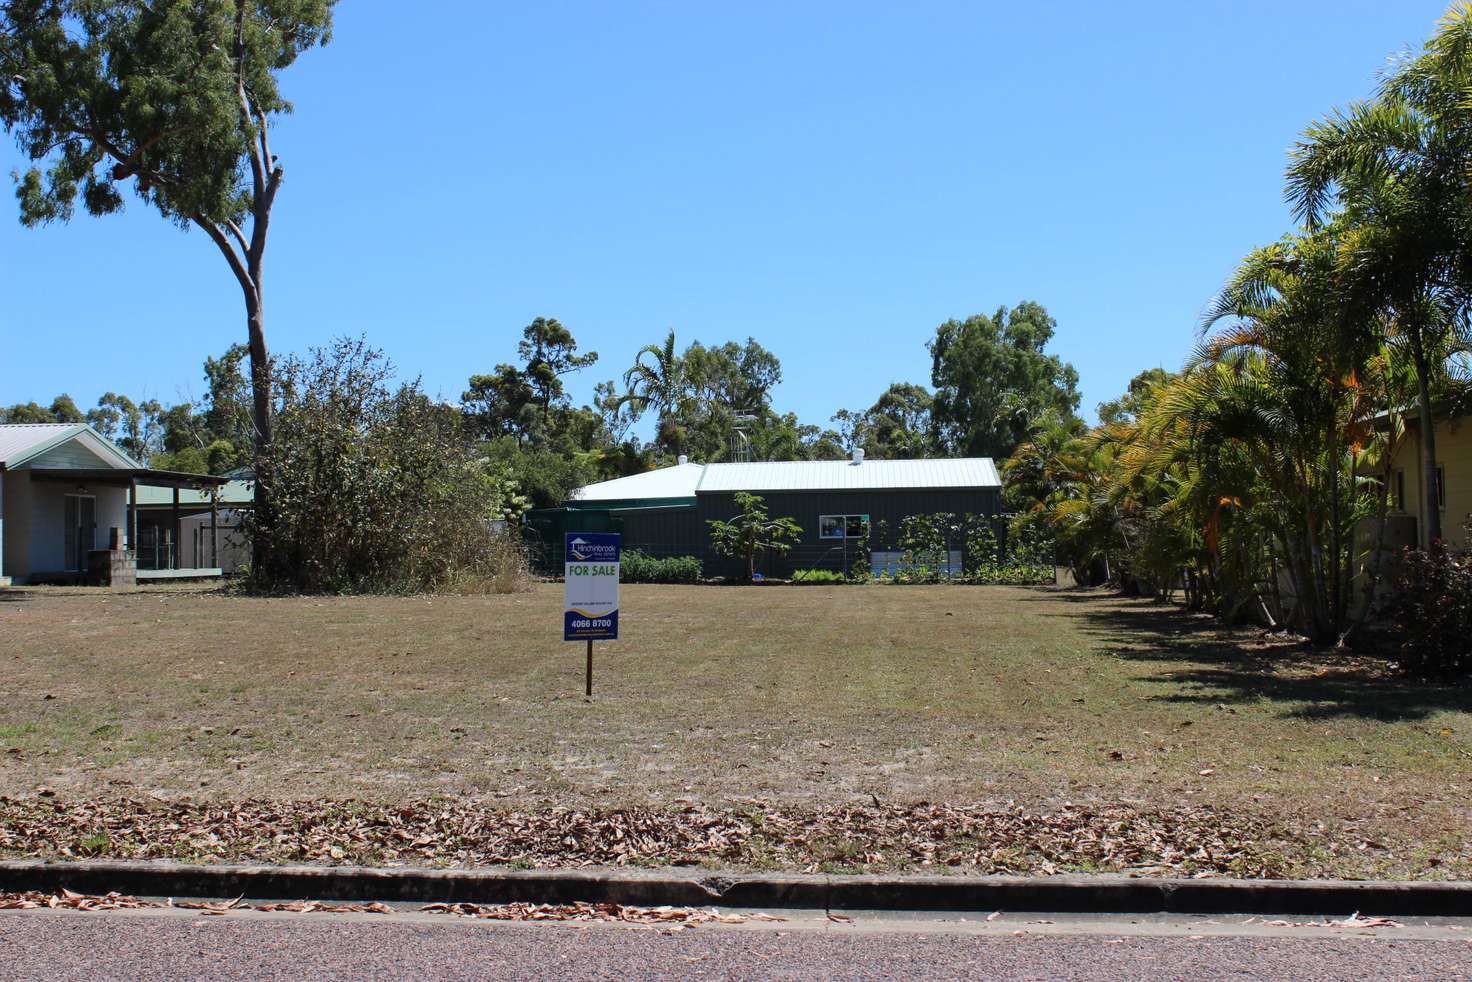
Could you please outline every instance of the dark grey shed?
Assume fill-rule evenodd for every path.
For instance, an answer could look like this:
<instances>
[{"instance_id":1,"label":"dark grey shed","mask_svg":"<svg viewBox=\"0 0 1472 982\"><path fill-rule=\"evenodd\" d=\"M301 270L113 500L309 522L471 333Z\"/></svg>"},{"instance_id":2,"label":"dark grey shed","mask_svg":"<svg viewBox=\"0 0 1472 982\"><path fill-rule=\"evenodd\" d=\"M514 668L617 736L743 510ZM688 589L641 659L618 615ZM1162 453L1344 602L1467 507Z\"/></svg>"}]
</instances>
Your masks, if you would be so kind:
<instances>
[{"instance_id":1,"label":"dark grey shed","mask_svg":"<svg viewBox=\"0 0 1472 982\"><path fill-rule=\"evenodd\" d=\"M985 458L898 460L865 460L858 456L853 460L698 464L690 463L585 487L554 518L561 531L579 531L579 525L622 531L625 549L638 549L658 556L691 555L701 558L706 576L737 576L743 572L741 563L717 555L709 546L708 521L736 516L736 492L761 494L771 515L792 517L802 529L802 538L786 556L761 557L757 569L768 577L787 577L796 569L846 570L859 559L858 519L896 531L906 516L945 513L996 516L1001 512L1001 483L992 460ZM871 547L881 552L892 543L874 542Z\"/></svg>"}]
</instances>

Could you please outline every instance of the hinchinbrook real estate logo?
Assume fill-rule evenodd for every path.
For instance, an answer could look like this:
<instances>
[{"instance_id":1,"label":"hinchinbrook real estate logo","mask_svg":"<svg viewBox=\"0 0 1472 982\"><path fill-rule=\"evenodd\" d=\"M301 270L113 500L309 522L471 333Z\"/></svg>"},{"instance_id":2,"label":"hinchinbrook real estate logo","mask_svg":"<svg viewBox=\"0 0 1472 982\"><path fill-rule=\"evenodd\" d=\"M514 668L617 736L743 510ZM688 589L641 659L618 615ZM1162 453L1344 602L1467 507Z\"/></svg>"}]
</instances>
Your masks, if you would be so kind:
<instances>
[{"instance_id":1,"label":"hinchinbrook real estate logo","mask_svg":"<svg viewBox=\"0 0 1472 982\"><path fill-rule=\"evenodd\" d=\"M580 537L568 541L569 560L576 562L614 562L617 552L617 547L614 543L598 542L590 542Z\"/></svg>"}]
</instances>

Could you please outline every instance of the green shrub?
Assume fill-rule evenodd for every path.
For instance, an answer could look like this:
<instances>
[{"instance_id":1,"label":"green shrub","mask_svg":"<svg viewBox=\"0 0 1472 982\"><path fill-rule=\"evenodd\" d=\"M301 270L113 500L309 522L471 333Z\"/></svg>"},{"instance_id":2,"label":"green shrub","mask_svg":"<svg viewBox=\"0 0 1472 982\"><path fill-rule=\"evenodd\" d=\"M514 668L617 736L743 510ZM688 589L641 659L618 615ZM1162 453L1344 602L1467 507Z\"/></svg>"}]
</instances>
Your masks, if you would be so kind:
<instances>
[{"instance_id":1,"label":"green shrub","mask_svg":"<svg viewBox=\"0 0 1472 982\"><path fill-rule=\"evenodd\" d=\"M463 427L461 413L427 396L415 382L394 386L394 370L383 355L360 340L342 339L304 359L288 357L274 363L277 400L274 441L258 466L256 507L248 513L245 530L258 549L250 570L250 587L263 592L345 593L438 591L501 592L530 587L520 540L506 530L505 520L519 514L520 506L506 476L487 462Z\"/></svg>"},{"instance_id":2,"label":"green shrub","mask_svg":"<svg viewBox=\"0 0 1472 982\"><path fill-rule=\"evenodd\" d=\"M637 549L630 549L622 551L620 566L620 579L627 583L684 584L699 583L702 573L701 560L692 556L681 556L662 558L651 556Z\"/></svg>"},{"instance_id":3,"label":"green shrub","mask_svg":"<svg viewBox=\"0 0 1472 982\"><path fill-rule=\"evenodd\" d=\"M1389 613L1400 641L1397 659L1402 669L1413 676L1430 679L1453 680L1472 674L1472 554L1437 548L1427 551L1407 550L1395 591L1389 603Z\"/></svg>"},{"instance_id":4,"label":"green shrub","mask_svg":"<svg viewBox=\"0 0 1472 982\"><path fill-rule=\"evenodd\" d=\"M795 584L841 584L846 582L844 575L837 571L822 569L799 569L792 574L791 581Z\"/></svg>"}]
</instances>

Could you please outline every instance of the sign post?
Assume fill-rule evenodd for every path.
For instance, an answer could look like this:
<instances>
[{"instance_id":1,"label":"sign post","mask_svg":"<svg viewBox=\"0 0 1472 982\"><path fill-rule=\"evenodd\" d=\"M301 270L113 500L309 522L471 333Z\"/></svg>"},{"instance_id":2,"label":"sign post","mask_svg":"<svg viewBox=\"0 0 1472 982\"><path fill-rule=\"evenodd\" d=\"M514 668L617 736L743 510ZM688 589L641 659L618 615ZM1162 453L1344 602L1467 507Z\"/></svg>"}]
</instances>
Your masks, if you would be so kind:
<instances>
[{"instance_id":1,"label":"sign post","mask_svg":"<svg viewBox=\"0 0 1472 982\"><path fill-rule=\"evenodd\" d=\"M620 535L616 533L584 533L566 533L564 575L565 584L564 641L586 641L586 662L585 695L591 698L593 671L593 641L618 639L618 621L620 556Z\"/></svg>"}]
</instances>

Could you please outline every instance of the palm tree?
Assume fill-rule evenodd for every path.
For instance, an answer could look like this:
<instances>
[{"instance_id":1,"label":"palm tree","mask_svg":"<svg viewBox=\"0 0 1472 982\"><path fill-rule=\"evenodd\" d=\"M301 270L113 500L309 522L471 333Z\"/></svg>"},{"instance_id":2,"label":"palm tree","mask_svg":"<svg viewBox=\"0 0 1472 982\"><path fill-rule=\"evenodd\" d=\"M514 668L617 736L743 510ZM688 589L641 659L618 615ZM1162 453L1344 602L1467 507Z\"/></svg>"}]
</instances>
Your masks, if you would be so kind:
<instances>
[{"instance_id":1,"label":"palm tree","mask_svg":"<svg viewBox=\"0 0 1472 982\"><path fill-rule=\"evenodd\" d=\"M1290 411L1300 430L1306 455L1319 455L1325 466L1328 484L1314 491L1328 514L1320 517L1312 510L1302 517L1312 560L1309 570L1322 578L1322 596L1327 600L1324 623L1344 624L1352 570L1347 545L1353 534L1347 522L1346 491L1353 492L1353 473L1347 490L1344 475L1345 463L1353 464L1352 445L1362 444L1374 407L1361 397L1368 366L1379 350L1380 321L1344 298L1339 289L1341 264L1340 228L1332 226L1318 234L1290 236L1250 254L1211 305L1202 322L1203 333L1227 321L1227 327L1205 341L1200 351L1203 362L1219 363L1246 352L1264 357L1274 389L1291 399Z\"/></svg>"},{"instance_id":2,"label":"palm tree","mask_svg":"<svg viewBox=\"0 0 1472 982\"><path fill-rule=\"evenodd\" d=\"M1472 88L1472 2L1454 3L1421 55L1407 60L1388 76L1374 99L1337 111L1309 128L1294 152L1287 176L1287 194L1298 215L1312 229L1323 225L1337 205L1342 228L1341 289L1348 303L1379 312L1390 329L1389 340L1405 348L1416 374L1425 522L1422 532L1426 546L1437 544L1442 536L1438 495L1432 389L1450 355L1465 343L1472 285L1472 128L1467 125L1466 93Z\"/></svg>"},{"instance_id":3,"label":"palm tree","mask_svg":"<svg viewBox=\"0 0 1472 982\"><path fill-rule=\"evenodd\" d=\"M695 403L695 385L684 359L676 351L675 332L671 329L663 343L644 346L636 355L635 363L623 376L626 392L618 402L629 405L636 417L652 409L658 416L658 441L678 454L684 439L680 419L691 412Z\"/></svg>"}]
</instances>

